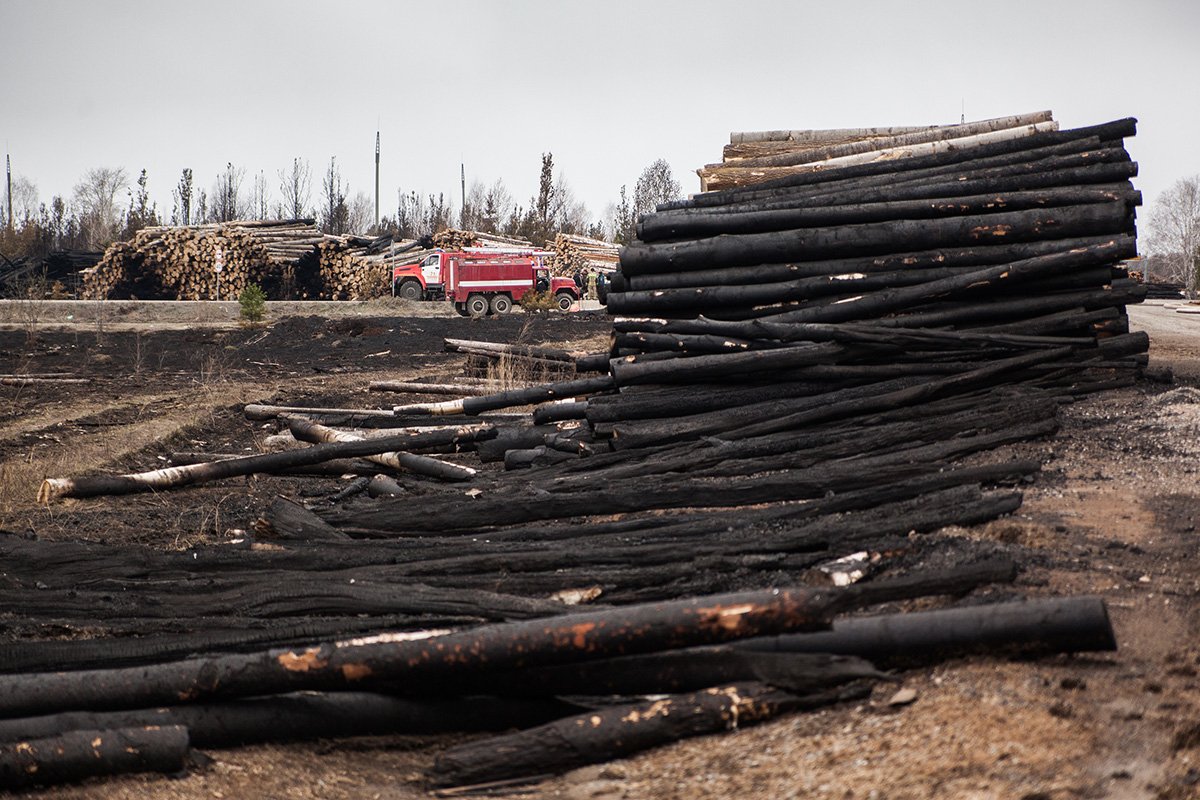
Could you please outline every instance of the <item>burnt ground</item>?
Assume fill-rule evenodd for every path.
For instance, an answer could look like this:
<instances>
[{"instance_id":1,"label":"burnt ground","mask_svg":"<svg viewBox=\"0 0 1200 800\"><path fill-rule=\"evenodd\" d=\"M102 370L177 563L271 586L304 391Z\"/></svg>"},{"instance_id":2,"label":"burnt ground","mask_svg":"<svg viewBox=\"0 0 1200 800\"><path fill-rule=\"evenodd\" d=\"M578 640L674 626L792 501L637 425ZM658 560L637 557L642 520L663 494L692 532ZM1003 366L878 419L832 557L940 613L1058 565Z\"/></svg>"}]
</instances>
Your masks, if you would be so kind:
<instances>
[{"instance_id":1,"label":"burnt ground","mask_svg":"<svg viewBox=\"0 0 1200 800\"><path fill-rule=\"evenodd\" d=\"M1196 559L1200 501L1200 318L1157 304L1130 310L1134 325L1152 333L1151 362L1173 367L1178 379L1171 385L1148 383L1082 400L1062 409L1063 428L1055 438L1001 449L986 458L1040 457L1046 465L1015 515L985 526L936 534L983 540L1016 556L1024 568L1011 594L1029 596L1095 593L1107 599L1121 649L1115 653L1016 661L976 656L897 674L897 683L880 685L870 700L697 739L554 779L512 796L580 798L811 797L1200 798L1200 562ZM153 495L65 502L39 509L33 500L39 478L99 471L149 469L174 450L241 452L258 448L277 426L246 422L237 411L244 401L379 406L402 399L365 392L368 380L455 374L463 358L441 352L442 336L555 343L595 350L608 326L603 316L588 314L475 321L446 317L288 318L261 330L222 326L156 330L153 323L119 331L72 327L0 330L0 373L70 371L95 378L89 386L0 387L0 529L33 530L41 537L133 541L167 548L239 535L276 494L335 490L338 482L259 477ZM210 752L213 764L180 780L135 775L40 793L54 798L422 797L421 773L448 738L383 737ZM899 708L886 703L899 685L916 691L917 701Z\"/></svg>"}]
</instances>

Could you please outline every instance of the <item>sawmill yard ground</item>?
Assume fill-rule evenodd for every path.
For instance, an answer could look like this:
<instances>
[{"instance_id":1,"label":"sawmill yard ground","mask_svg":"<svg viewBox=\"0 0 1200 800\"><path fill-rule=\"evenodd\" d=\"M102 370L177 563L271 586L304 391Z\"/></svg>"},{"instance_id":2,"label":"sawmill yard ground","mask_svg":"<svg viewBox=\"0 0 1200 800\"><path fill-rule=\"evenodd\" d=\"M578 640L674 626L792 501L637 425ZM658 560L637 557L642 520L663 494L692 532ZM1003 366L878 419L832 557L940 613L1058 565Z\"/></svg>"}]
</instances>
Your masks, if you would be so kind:
<instances>
[{"instance_id":1,"label":"sawmill yard ground","mask_svg":"<svg viewBox=\"0 0 1200 800\"><path fill-rule=\"evenodd\" d=\"M1004 448L985 458L1041 457L1045 466L1016 515L978 528L937 534L981 539L1015 556L1023 569L1016 586L990 590L994 597L1096 593L1107 599L1121 649L1115 653L1023 660L971 657L896 675L897 683L879 684L870 700L781 719L717 736L698 738L510 792L512 796L577 798L928 798L1200 798L1200 485L1200 315L1176 314L1176 304L1158 301L1129 309L1133 327L1151 333L1151 363L1174 368L1175 384L1142 383L1062 407L1062 431L1051 439ZM69 372L95 379L87 385L0 386L0 529L52 539L79 538L174 548L241 535L276 494L333 493L337 480L257 477L171 492L37 506L33 500L41 477L155 468L171 451L251 452L277 427L243 420L242 402L351 406L382 405L395 398L365 391L369 380L455 375L464 357L442 352L442 337L549 343L590 351L604 346L609 320L601 313L514 316L473 321L445 313L440 304L384 302L286 310L273 303L267 327L240 327L227 309L127 302L103 307L0 307L0 374ZM213 763L176 780L151 775L115 778L37 794L57 798L423 798L422 774L439 748L460 738L378 737L209 752ZM916 701L900 707L887 702L901 686L916 691Z\"/></svg>"}]
</instances>

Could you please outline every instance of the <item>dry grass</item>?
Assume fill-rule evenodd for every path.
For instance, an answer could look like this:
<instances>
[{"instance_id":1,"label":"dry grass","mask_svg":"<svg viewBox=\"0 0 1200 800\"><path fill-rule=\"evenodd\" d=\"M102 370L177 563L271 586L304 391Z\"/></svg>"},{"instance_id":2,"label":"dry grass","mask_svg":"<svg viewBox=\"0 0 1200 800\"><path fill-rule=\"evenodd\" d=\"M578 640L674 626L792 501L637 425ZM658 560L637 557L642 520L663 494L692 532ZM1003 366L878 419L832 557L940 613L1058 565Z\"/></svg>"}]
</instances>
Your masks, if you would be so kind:
<instances>
[{"instance_id":1,"label":"dry grass","mask_svg":"<svg viewBox=\"0 0 1200 800\"><path fill-rule=\"evenodd\" d=\"M567 379L573 374L573 367L566 372L562 370L505 353L488 365L485 377L495 382L498 392ZM511 343L519 345L530 343L532 326L531 321L526 321Z\"/></svg>"},{"instance_id":2,"label":"dry grass","mask_svg":"<svg viewBox=\"0 0 1200 800\"><path fill-rule=\"evenodd\" d=\"M220 365L209 362L201 382L182 400L177 393L142 396L134 400L145 409L175 400L165 412L152 414L145 410L133 423L105 427L91 435L70 437L69 444L55 440L54 444L29 450L26 456L0 463L0 518L45 511L38 508L35 499L38 487L44 478L68 476L103 470L128 460L152 445L182 434L188 430L212 422L218 408L253 400L263 390L259 384L229 382L222 377ZM65 423L129 406L130 398L116 402L53 408L19 418L12 424L0 429L0 438L11 439L46 428L57 422Z\"/></svg>"},{"instance_id":3,"label":"dry grass","mask_svg":"<svg viewBox=\"0 0 1200 800\"><path fill-rule=\"evenodd\" d=\"M86 327L101 335L105 331L145 327L237 327L241 321L239 304L235 301L154 301L0 300L0 326L35 331L39 328ZM266 305L267 318L273 320L293 316L319 316L332 319L360 316L400 316L412 318L456 317L449 303L408 301L397 298L384 297L363 301L268 301Z\"/></svg>"}]
</instances>

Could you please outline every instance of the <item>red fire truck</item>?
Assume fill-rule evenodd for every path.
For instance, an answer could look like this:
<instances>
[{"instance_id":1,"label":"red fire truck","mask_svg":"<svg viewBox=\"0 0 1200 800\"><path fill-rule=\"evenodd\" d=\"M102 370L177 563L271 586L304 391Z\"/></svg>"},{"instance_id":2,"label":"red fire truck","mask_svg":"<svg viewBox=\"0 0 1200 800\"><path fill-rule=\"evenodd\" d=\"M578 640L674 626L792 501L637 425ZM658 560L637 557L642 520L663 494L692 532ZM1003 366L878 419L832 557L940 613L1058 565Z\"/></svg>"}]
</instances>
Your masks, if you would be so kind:
<instances>
[{"instance_id":1,"label":"red fire truck","mask_svg":"<svg viewBox=\"0 0 1200 800\"><path fill-rule=\"evenodd\" d=\"M427 256L419 262L395 267L393 271L393 290L395 295L409 299L446 299L452 301L460 314L474 316L506 313L529 292L551 292L558 309L565 311L581 298L581 294L573 280L551 276L544 262L552 254L546 251L485 248L468 248L456 252L439 251Z\"/></svg>"}]
</instances>

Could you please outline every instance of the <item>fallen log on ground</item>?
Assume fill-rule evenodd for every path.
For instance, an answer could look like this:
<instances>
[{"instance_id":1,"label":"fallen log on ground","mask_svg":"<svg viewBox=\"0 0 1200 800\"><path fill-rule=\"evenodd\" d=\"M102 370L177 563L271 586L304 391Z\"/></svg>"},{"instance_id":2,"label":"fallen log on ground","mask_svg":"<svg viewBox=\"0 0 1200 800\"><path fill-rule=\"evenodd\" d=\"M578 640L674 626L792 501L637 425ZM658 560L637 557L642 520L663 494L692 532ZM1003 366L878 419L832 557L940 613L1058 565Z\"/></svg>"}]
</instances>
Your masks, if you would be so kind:
<instances>
[{"instance_id":1,"label":"fallen log on ground","mask_svg":"<svg viewBox=\"0 0 1200 800\"><path fill-rule=\"evenodd\" d=\"M562 349L530 345L514 344L448 338L444 340L444 349L448 352L464 352L489 353L513 355L571 363L575 363L576 357Z\"/></svg>"},{"instance_id":2,"label":"fallen log on ground","mask_svg":"<svg viewBox=\"0 0 1200 800\"><path fill-rule=\"evenodd\" d=\"M427 456L398 451L368 455L365 459L390 468L448 481L469 481L478 473L474 469ZM313 443L354 442L380 438L338 431L300 417L288 416L286 420L291 433L298 440Z\"/></svg>"},{"instance_id":3,"label":"fallen log on ground","mask_svg":"<svg viewBox=\"0 0 1200 800\"><path fill-rule=\"evenodd\" d=\"M694 648L508 672L491 673L479 682L480 691L508 697L587 696L641 696L696 691L718 685L746 681L756 681L795 693L808 693L861 679L889 679L888 675L877 670L867 661L857 657L783 651L771 652L722 645Z\"/></svg>"},{"instance_id":4,"label":"fallen log on ground","mask_svg":"<svg viewBox=\"0 0 1200 800\"><path fill-rule=\"evenodd\" d=\"M1065 598L1043 598L966 607L877 616L844 617L834 621L832 630L739 641L732 646L757 651L850 654L885 663L919 664L974 652L1066 653L1115 650L1117 645L1104 601L1097 597L1069 597Z\"/></svg>"},{"instance_id":5,"label":"fallen log on ground","mask_svg":"<svg viewBox=\"0 0 1200 800\"><path fill-rule=\"evenodd\" d=\"M368 686L377 681L400 681L417 695L431 678L443 685L453 674L541 666L732 641L741 638L828 627L833 615L868 605L933 594L966 592L981 584L1012 579L1016 566L1010 561L982 562L930 575L916 575L834 589L787 588L703 597L496 625L416 641L320 644L305 648L217 656L124 669L0 676L0 717L29 716L71 710L135 708L312 689L345 689Z\"/></svg>"},{"instance_id":6,"label":"fallen log on ground","mask_svg":"<svg viewBox=\"0 0 1200 800\"><path fill-rule=\"evenodd\" d=\"M399 414L426 413L432 415L464 414L473 415L488 411L566 399L603 392L614 388L613 379L607 375L598 377L550 383L510 390L482 396L429 404L413 404L393 407L393 413Z\"/></svg>"},{"instance_id":7,"label":"fallen log on ground","mask_svg":"<svg viewBox=\"0 0 1200 800\"><path fill-rule=\"evenodd\" d=\"M474 384L470 385L449 383L425 383L414 381L373 381L368 384L368 391L405 393L467 396L481 396L495 393L499 387L491 387Z\"/></svg>"},{"instance_id":8,"label":"fallen log on ground","mask_svg":"<svg viewBox=\"0 0 1200 800\"><path fill-rule=\"evenodd\" d=\"M451 732L494 731L537 725L581 711L577 705L546 697L517 699L481 696L464 698L405 698L384 694L357 692L318 693L307 692L276 696L238 699L234 701L103 712L67 712L47 716L0 720L0 743L56 736L80 730L175 726L185 728L192 746L222 748L267 742L281 742L356 736L407 734L426 735Z\"/></svg>"},{"instance_id":9,"label":"fallen log on ground","mask_svg":"<svg viewBox=\"0 0 1200 800\"><path fill-rule=\"evenodd\" d=\"M586 764L607 761L681 739L731 729L764 721L780 714L865 697L870 691L866 684L799 696L759 683L743 683L713 688L703 691L632 704L607 707L504 736L472 742L439 753L429 777L433 785L442 787L474 785L518 778L531 778L560 773Z\"/></svg>"},{"instance_id":10,"label":"fallen log on ground","mask_svg":"<svg viewBox=\"0 0 1200 800\"><path fill-rule=\"evenodd\" d=\"M59 479L49 478L43 481L38 493L37 502L44 504L61 497L90 497L134 493L189 485L232 477L314 464L338 458L376 455L382 453L414 449L435 444L454 443L472 441L494 435L492 427L483 425L440 432L393 436L316 445L306 449L250 456L223 461L169 468L136 474Z\"/></svg>"},{"instance_id":11,"label":"fallen log on ground","mask_svg":"<svg viewBox=\"0 0 1200 800\"><path fill-rule=\"evenodd\" d=\"M12 790L36 786L51 786L97 776L147 772L178 773L185 769L189 746L188 731L182 726L154 726L101 730L72 730L46 738L28 738L0 745L0 789Z\"/></svg>"}]
</instances>

